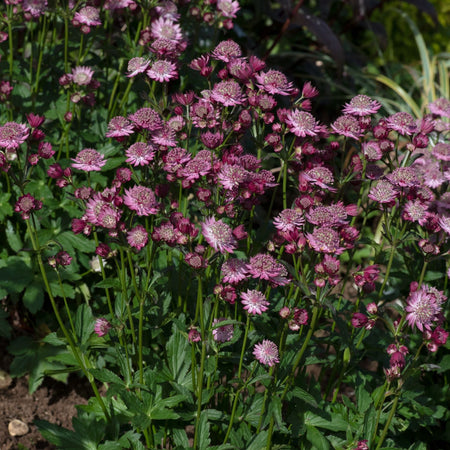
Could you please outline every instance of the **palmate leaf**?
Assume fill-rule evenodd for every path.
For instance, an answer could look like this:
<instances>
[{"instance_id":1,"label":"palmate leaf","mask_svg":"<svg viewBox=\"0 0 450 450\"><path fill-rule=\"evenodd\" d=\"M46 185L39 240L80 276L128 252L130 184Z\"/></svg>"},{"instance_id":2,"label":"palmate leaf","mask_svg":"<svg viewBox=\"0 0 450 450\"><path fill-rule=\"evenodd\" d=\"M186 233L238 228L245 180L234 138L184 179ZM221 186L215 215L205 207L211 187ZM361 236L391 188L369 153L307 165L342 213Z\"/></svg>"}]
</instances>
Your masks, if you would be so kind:
<instances>
[{"instance_id":1,"label":"palmate leaf","mask_svg":"<svg viewBox=\"0 0 450 450\"><path fill-rule=\"evenodd\" d=\"M44 420L35 420L34 423L36 425L43 437L51 443L57 446L57 448L63 448L67 450L80 450L84 449L89 448L84 446L75 432L65 429L49 422Z\"/></svg>"}]
</instances>

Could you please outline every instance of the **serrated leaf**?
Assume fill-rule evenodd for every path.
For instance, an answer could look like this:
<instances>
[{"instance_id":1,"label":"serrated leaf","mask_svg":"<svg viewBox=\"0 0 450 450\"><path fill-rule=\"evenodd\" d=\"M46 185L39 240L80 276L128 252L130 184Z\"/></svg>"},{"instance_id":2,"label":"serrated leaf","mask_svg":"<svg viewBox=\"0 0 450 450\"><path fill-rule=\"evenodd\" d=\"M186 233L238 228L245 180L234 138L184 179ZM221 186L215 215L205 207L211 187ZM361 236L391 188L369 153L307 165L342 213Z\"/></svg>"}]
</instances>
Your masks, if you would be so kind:
<instances>
[{"instance_id":1,"label":"serrated leaf","mask_svg":"<svg viewBox=\"0 0 450 450\"><path fill-rule=\"evenodd\" d=\"M20 257L12 256L7 259L7 266L0 268L0 285L9 293L19 293L33 280L33 274L31 269Z\"/></svg>"},{"instance_id":2,"label":"serrated leaf","mask_svg":"<svg viewBox=\"0 0 450 450\"><path fill-rule=\"evenodd\" d=\"M295 397L317 408L318 406L316 399L309 393L306 391L298 387L294 387L294 388L290 390L289 394L288 394L290 398Z\"/></svg>"},{"instance_id":3,"label":"serrated leaf","mask_svg":"<svg viewBox=\"0 0 450 450\"><path fill-rule=\"evenodd\" d=\"M94 376L94 378L101 382L108 383L114 383L122 386L126 386L122 379L117 375L113 372L109 370L104 368L105 369L90 369L90 373Z\"/></svg>"},{"instance_id":4,"label":"serrated leaf","mask_svg":"<svg viewBox=\"0 0 450 450\"><path fill-rule=\"evenodd\" d=\"M313 448L324 450L328 450L330 448L329 443L329 442L319 430L315 427L310 425L306 425L306 437L309 442L313 445Z\"/></svg>"},{"instance_id":5,"label":"serrated leaf","mask_svg":"<svg viewBox=\"0 0 450 450\"><path fill-rule=\"evenodd\" d=\"M74 322L77 335L80 339L82 344L86 342L94 330L95 322L90 306L85 304L81 304L77 309Z\"/></svg>"},{"instance_id":6,"label":"serrated leaf","mask_svg":"<svg viewBox=\"0 0 450 450\"><path fill-rule=\"evenodd\" d=\"M71 247L85 253L93 253L95 250L95 242L86 238L86 237L78 233L77 235L70 231L65 231L60 234L56 239L64 248Z\"/></svg>"},{"instance_id":7,"label":"serrated leaf","mask_svg":"<svg viewBox=\"0 0 450 450\"><path fill-rule=\"evenodd\" d=\"M36 280L29 284L26 288L23 297L23 304L32 314L36 314L42 307L44 303L44 288L42 284Z\"/></svg>"},{"instance_id":8,"label":"serrated leaf","mask_svg":"<svg viewBox=\"0 0 450 450\"><path fill-rule=\"evenodd\" d=\"M73 432L48 422L44 420L35 420L34 423L37 427L45 439L59 448L63 448L67 450L80 450L86 448L81 445L79 437Z\"/></svg>"},{"instance_id":9,"label":"serrated leaf","mask_svg":"<svg viewBox=\"0 0 450 450\"><path fill-rule=\"evenodd\" d=\"M267 444L266 442L268 433L267 430L262 430L254 437L246 448L246 450L260 450L266 448Z\"/></svg>"},{"instance_id":10,"label":"serrated leaf","mask_svg":"<svg viewBox=\"0 0 450 450\"><path fill-rule=\"evenodd\" d=\"M208 450L211 442L210 435L210 424L209 424L207 411L202 411L200 418L198 427L197 431L198 435L197 439L198 445L199 450Z\"/></svg>"},{"instance_id":11,"label":"serrated leaf","mask_svg":"<svg viewBox=\"0 0 450 450\"><path fill-rule=\"evenodd\" d=\"M373 404L372 399L370 395L364 388L363 384L359 384L356 394L357 395L356 400L357 400L358 410L362 413L363 413Z\"/></svg>"},{"instance_id":12,"label":"serrated leaf","mask_svg":"<svg viewBox=\"0 0 450 450\"><path fill-rule=\"evenodd\" d=\"M5 192L2 193L0 193L0 222L4 220L7 216L11 216L13 214L13 210L12 206L9 201L12 194Z\"/></svg>"},{"instance_id":13,"label":"serrated leaf","mask_svg":"<svg viewBox=\"0 0 450 450\"><path fill-rule=\"evenodd\" d=\"M16 251L14 252L19 252L23 247L23 243L20 237L15 231L11 222L11 221L8 220L6 224L6 236L8 243L12 250ZM0 201L0 212L2 207L2 206ZM0 214L0 221L2 220L1 213Z\"/></svg>"},{"instance_id":14,"label":"serrated leaf","mask_svg":"<svg viewBox=\"0 0 450 450\"><path fill-rule=\"evenodd\" d=\"M325 418L316 414L311 411L307 411L304 416L305 420L305 424L310 426L324 428L333 431L344 431L348 428L348 423L340 417L334 416L332 421L328 420Z\"/></svg>"},{"instance_id":15,"label":"serrated leaf","mask_svg":"<svg viewBox=\"0 0 450 450\"><path fill-rule=\"evenodd\" d=\"M117 290L121 290L121 285L120 281L116 278L109 278L99 282L94 285L94 288L113 288Z\"/></svg>"}]
</instances>

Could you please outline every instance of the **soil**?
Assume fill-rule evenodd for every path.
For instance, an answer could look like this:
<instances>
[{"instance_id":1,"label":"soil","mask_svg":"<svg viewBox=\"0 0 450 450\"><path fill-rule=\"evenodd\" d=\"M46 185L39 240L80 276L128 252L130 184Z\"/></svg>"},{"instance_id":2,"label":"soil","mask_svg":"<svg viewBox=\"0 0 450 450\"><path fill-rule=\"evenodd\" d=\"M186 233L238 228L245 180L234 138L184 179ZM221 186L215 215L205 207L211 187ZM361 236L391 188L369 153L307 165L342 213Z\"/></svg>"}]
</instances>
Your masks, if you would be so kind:
<instances>
[{"instance_id":1,"label":"soil","mask_svg":"<svg viewBox=\"0 0 450 450\"><path fill-rule=\"evenodd\" d=\"M43 383L33 394L28 393L28 377L14 378L9 386L0 388L0 450L21 450L30 449L54 450L57 448L44 439L32 421L39 419L43 420L72 429L72 419L77 413L75 405L86 404L92 393L90 386L87 382L74 374L70 374L67 384L46 377ZM7 344L5 340L0 339L0 369L7 373L13 357L6 350ZM29 430L24 436L11 436L8 430L8 424L15 419L17 419L28 425Z\"/></svg>"}]
</instances>

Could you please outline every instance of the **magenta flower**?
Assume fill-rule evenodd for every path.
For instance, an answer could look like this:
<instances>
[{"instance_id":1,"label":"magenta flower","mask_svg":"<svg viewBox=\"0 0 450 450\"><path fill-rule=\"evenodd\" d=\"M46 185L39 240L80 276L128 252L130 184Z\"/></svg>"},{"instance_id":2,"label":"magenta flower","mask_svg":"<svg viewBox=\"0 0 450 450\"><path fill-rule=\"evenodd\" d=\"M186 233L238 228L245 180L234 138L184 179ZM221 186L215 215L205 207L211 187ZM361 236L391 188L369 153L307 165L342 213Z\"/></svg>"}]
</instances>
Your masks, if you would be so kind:
<instances>
[{"instance_id":1,"label":"magenta flower","mask_svg":"<svg viewBox=\"0 0 450 450\"><path fill-rule=\"evenodd\" d=\"M95 171L100 171L102 167L106 164L106 160L104 160L104 156L97 151L91 148L87 148L82 150L77 154L76 158L72 159L73 162L72 167L73 167L86 172Z\"/></svg>"},{"instance_id":2,"label":"magenta flower","mask_svg":"<svg viewBox=\"0 0 450 450\"><path fill-rule=\"evenodd\" d=\"M211 98L217 102L222 104L225 106L233 106L241 104L244 102L244 97L239 84L234 80L226 80L215 84L211 93Z\"/></svg>"},{"instance_id":3,"label":"magenta flower","mask_svg":"<svg viewBox=\"0 0 450 450\"><path fill-rule=\"evenodd\" d=\"M411 114L404 112L399 112L389 116L386 120L386 125L391 129L396 131L402 135L411 135L417 130L417 126L413 117Z\"/></svg>"},{"instance_id":4,"label":"magenta flower","mask_svg":"<svg viewBox=\"0 0 450 450\"><path fill-rule=\"evenodd\" d=\"M78 24L83 24L89 26L96 26L101 25L101 21L99 19L99 10L96 8L91 6L87 6L83 8L76 12L74 16L73 21Z\"/></svg>"},{"instance_id":5,"label":"magenta flower","mask_svg":"<svg viewBox=\"0 0 450 450\"><path fill-rule=\"evenodd\" d=\"M405 309L408 314L406 316L406 320L411 328L416 327L421 331L430 330L432 325L437 319L438 315L442 309L441 305L447 298L441 293L425 284L423 284L418 290L411 292L406 301L407 305Z\"/></svg>"},{"instance_id":6,"label":"magenta flower","mask_svg":"<svg viewBox=\"0 0 450 450\"><path fill-rule=\"evenodd\" d=\"M24 220L29 219L32 211L42 209L42 202L36 199L30 194L26 194L20 197L19 197L15 205L14 211L19 212Z\"/></svg>"},{"instance_id":7,"label":"magenta flower","mask_svg":"<svg viewBox=\"0 0 450 450\"><path fill-rule=\"evenodd\" d=\"M304 224L305 220L301 211L294 209L285 209L276 216L273 221L275 228L283 232L287 232L302 228Z\"/></svg>"},{"instance_id":8,"label":"magenta flower","mask_svg":"<svg viewBox=\"0 0 450 450\"><path fill-rule=\"evenodd\" d=\"M307 233L306 236L308 242L311 248L318 252L322 253L337 254L341 254L344 250L344 248L340 246L340 237L338 232L330 227L323 226L314 228L313 233Z\"/></svg>"},{"instance_id":9,"label":"magenta flower","mask_svg":"<svg viewBox=\"0 0 450 450\"><path fill-rule=\"evenodd\" d=\"M225 325L221 326L216 326L227 319L224 318L213 319L213 328L212 332L214 340L221 343L229 341L233 338L234 328L232 324Z\"/></svg>"},{"instance_id":10,"label":"magenta flower","mask_svg":"<svg viewBox=\"0 0 450 450\"><path fill-rule=\"evenodd\" d=\"M254 278L265 280L273 281L284 275L284 266L273 258L271 255L267 254L260 253L250 258L249 262L246 267L249 274Z\"/></svg>"},{"instance_id":11,"label":"magenta flower","mask_svg":"<svg viewBox=\"0 0 450 450\"><path fill-rule=\"evenodd\" d=\"M150 188L143 186L136 186L125 190L124 200L124 204L134 211L140 216L145 216L157 214L159 210L157 201L156 200L154 192Z\"/></svg>"},{"instance_id":12,"label":"magenta flower","mask_svg":"<svg viewBox=\"0 0 450 450\"><path fill-rule=\"evenodd\" d=\"M236 15L240 8L238 1L234 0L217 0L217 11L220 12L223 17L230 18L236 18Z\"/></svg>"},{"instance_id":13,"label":"magenta flower","mask_svg":"<svg viewBox=\"0 0 450 450\"><path fill-rule=\"evenodd\" d=\"M256 315L260 315L268 309L269 302L266 299L265 295L261 292L257 290L252 290L248 289L247 291L241 294L241 302L244 306L243 310L245 310L250 314Z\"/></svg>"},{"instance_id":14,"label":"magenta flower","mask_svg":"<svg viewBox=\"0 0 450 450\"><path fill-rule=\"evenodd\" d=\"M154 110L150 108L141 108L133 114L129 115L129 119L133 122L138 126L144 129L151 131L155 131L161 129L163 126L163 122L161 118L158 113Z\"/></svg>"},{"instance_id":15,"label":"magenta flower","mask_svg":"<svg viewBox=\"0 0 450 450\"><path fill-rule=\"evenodd\" d=\"M222 265L221 269L222 281L225 283L236 284L243 280L247 278L246 262L240 259L236 258L228 258Z\"/></svg>"},{"instance_id":16,"label":"magenta flower","mask_svg":"<svg viewBox=\"0 0 450 450\"><path fill-rule=\"evenodd\" d=\"M134 133L134 128L131 122L126 118L121 116L117 116L112 118L108 124L108 130L105 135L107 137L122 138L130 135Z\"/></svg>"},{"instance_id":17,"label":"magenta flower","mask_svg":"<svg viewBox=\"0 0 450 450\"><path fill-rule=\"evenodd\" d=\"M152 36L156 39L166 39L170 41L178 42L182 40L182 34L180 25L177 24L170 18L161 17L151 23L151 30Z\"/></svg>"},{"instance_id":18,"label":"magenta flower","mask_svg":"<svg viewBox=\"0 0 450 450\"><path fill-rule=\"evenodd\" d=\"M0 128L0 147L8 149L15 149L19 147L28 138L30 131L26 125L13 122L8 122Z\"/></svg>"},{"instance_id":19,"label":"magenta flower","mask_svg":"<svg viewBox=\"0 0 450 450\"><path fill-rule=\"evenodd\" d=\"M140 250L147 244L148 240L148 234L145 228L141 225L137 225L137 226L130 230L127 234L127 241L130 246L139 250Z\"/></svg>"},{"instance_id":20,"label":"magenta flower","mask_svg":"<svg viewBox=\"0 0 450 450\"><path fill-rule=\"evenodd\" d=\"M216 220L213 216L205 220L202 224L202 233L205 239L213 249L223 254L226 253L233 253L237 246L237 241L233 234L231 227L221 220Z\"/></svg>"},{"instance_id":21,"label":"magenta flower","mask_svg":"<svg viewBox=\"0 0 450 450\"><path fill-rule=\"evenodd\" d=\"M253 354L258 361L262 364L267 365L270 367L278 363L279 363L279 358L278 349L275 343L269 340L263 340L262 342L255 345L253 352Z\"/></svg>"},{"instance_id":22,"label":"magenta flower","mask_svg":"<svg viewBox=\"0 0 450 450\"><path fill-rule=\"evenodd\" d=\"M350 137L354 139L359 139L363 134L361 127L357 118L349 114L338 117L333 124L330 125L334 132L335 132L346 137Z\"/></svg>"},{"instance_id":23,"label":"magenta flower","mask_svg":"<svg viewBox=\"0 0 450 450\"><path fill-rule=\"evenodd\" d=\"M234 59L239 58L242 54L241 48L237 43L230 39L225 41L220 42L215 48L211 54L212 57L217 60L221 60L227 63Z\"/></svg>"},{"instance_id":24,"label":"magenta flower","mask_svg":"<svg viewBox=\"0 0 450 450\"><path fill-rule=\"evenodd\" d=\"M449 100L445 98L438 98L438 99L428 105L429 109L432 114L437 115L443 117L450 117L450 100Z\"/></svg>"},{"instance_id":25,"label":"magenta flower","mask_svg":"<svg viewBox=\"0 0 450 450\"><path fill-rule=\"evenodd\" d=\"M245 181L249 175L248 171L243 168L240 164L223 164L217 176L219 183L227 190L233 190L239 187L239 185Z\"/></svg>"},{"instance_id":26,"label":"magenta flower","mask_svg":"<svg viewBox=\"0 0 450 450\"><path fill-rule=\"evenodd\" d=\"M138 142L131 145L125 152L127 157L126 162L127 162L134 166L145 166L149 164L153 160L155 153L154 148L150 145L143 142Z\"/></svg>"},{"instance_id":27,"label":"magenta flower","mask_svg":"<svg viewBox=\"0 0 450 450\"><path fill-rule=\"evenodd\" d=\"M112 326L108 320L104 318L97 318L95 322L94 328L94 332L100 337L107 335Z\"/></svg>"},{"instance_id":28,"label":"magenta flower","mask_svg":"<svg viewBox=\"0 0 450 450\"><path fill-rule=\"evenodd\" d=\"M23 0L23 4L22 5L23 11L30 14L33 18L37 18L41 15L43 15L47 8L47 0Z\"/></svg>"},{"instance_id":29,"label":"magenta flower","mask_svg":"<svg viewBox=\"0 0 450 450\"><path fill-rule=\"evenodd\" d=\"M365 95L356 95L350 102L345 104L343 111L346 114L350 114L356 116L366 116L371 114L375 114L381 106L378 102Z\"/></svg>"},{"instance_id":30,"label":"magenta flower","mask_svg":"<svg viewBox=\"0 0 450 450\"><path fill-rule=\"evenodd\" d=\"M398 192L390 182L386 180L380 180L376 185L371 188L369 192L368 197L378 203L390 205L393 204L398 196Z\"/></svg>"}]
</instances>

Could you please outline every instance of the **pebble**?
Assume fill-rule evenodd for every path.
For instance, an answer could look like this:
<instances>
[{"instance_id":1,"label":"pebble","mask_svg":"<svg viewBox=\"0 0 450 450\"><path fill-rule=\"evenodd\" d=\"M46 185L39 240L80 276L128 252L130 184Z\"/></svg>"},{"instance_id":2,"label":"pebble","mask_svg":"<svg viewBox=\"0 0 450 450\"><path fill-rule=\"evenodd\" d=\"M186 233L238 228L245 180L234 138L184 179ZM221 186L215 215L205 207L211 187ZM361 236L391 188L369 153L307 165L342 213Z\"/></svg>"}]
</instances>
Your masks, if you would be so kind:
<instances>
[{"instance_id":1,"label":"pebble","mask_svg":"<svg viewBox=\"0 0 450 450\"><path fill-rule=\"evenodd\" d=\"M12 381L12 379L10 375L5 371L1 369L0 370L0 389L4 389L9 387Z\"/></svg>"},{"instance_id":2,"label":"pebble","mask_svg":"<svg viewBox=\"0 0 450 450\"><path fill-rule=\"evenodd\" d=\"M28 433L29 432L29 428L27 424L20 420L16 419L13 419L8 425L8 430L10 435L13 436L22 436Z\"/></svg>"}]
</instances>

